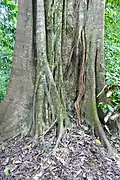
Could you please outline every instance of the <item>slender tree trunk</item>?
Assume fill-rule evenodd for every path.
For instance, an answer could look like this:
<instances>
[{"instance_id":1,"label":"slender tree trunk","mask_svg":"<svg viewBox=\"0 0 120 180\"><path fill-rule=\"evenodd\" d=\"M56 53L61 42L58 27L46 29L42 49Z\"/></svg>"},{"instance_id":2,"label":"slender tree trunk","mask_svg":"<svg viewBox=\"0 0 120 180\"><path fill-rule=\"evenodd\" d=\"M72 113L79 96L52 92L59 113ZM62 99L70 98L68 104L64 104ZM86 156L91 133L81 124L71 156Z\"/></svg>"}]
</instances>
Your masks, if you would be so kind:
<instances>
[{"instance_id":1,"label":"slender tree trunk","mask_svg":"<svg viewBox=\"0 0 120 180\"><path fill-rule=\"evenodd\" d=\"M19 16L18 20L16 41L14 58L13 59L13 70L11 74L11 79L6 98L2 103L5 107L0 116L0 120L2 119L0 128L1 135L1 140L3 135L7 137L9 130L12 131L12 135L17 132L24 132L23 134L31 133L31 135L36 135L38 136L45 133L56 124L58 124L59 130L59 134L56 148L68 121L67 111L75 112L79 122L83 119L89 122L93 130L95 129L101 138L107 146L110 151L111 147L106 137L99 119L97 111L96 96L102 89L104 85L104 59L103 55L104 17L104 0L74 0L70 1L66 0L57 1L41 0L24 0L19 2ZM4 128L4 133L2 130L6 123L8 124L8 128ZM98 102L103 98L99 97ZM11 99L13 100L11 104ZM5 111L7 115L5 116Z\"/></svg>"}]
</instances>

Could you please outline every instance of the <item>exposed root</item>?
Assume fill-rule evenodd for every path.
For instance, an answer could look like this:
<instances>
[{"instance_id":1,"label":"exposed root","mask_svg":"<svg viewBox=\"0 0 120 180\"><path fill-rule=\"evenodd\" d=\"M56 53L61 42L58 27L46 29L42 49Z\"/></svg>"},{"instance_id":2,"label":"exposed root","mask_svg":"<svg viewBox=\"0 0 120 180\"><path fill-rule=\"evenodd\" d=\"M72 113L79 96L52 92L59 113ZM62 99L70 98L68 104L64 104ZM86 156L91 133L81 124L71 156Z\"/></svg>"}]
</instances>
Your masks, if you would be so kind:
<instances>
[{"instance_id":1,"label":"exposed root","mask_svg":"<svg viewBox=\"0 0 120 180\"><path fill-rule=\"evenodd\" d=\"M61 140L62 136L64 132L63 122L61 122L60 132L55 146L53 150L53 154L55 154Z\"/></svg>"},{"instance_id":2,"label":"exposed root","mask_svg":"<svg viewBox=\"0 0 120 180\"><path fill-rule=\"evenodd\" d=\"M107 85L105 85L101 91L97 96L97 98L104 93L104 92L107 87Z\"/></svg>"},{"instance_id":3,"label":"exposed root","mask_svg":"<svg viewBox=\"0 0 120 180\"><path fill-rule=\"evenodd\" d=\"M98 133L99 136L101 140L107 148L108 149L108 153L111 154L113 154L113 149L105 134L105 133L100 122L97 122L96 127L95 128ZM98 118L98 120L99 120L99 119Z\"/></svg>"},{"instance_id":4,"label":"exposed root","mask_svg":"<svg viewBox=\"0 0 120 180\"><path fill-rule=\"evenodd\" d=\"M50 130L54 127L57 121L57 118L51 125L45 132L43 135L44 136L48 134Z\"/></svg>"},{"instance_id":5,"label":"exposed root","mask_svg":"<svg viewBox=\"0 0 120 180\"><path fill-rule=\"evenodd\" d=\"M8 138L3 140L5 141L3 143L7 141L8 142L9 142L15 139L16 138L20 137L21 135L21 133L19 133L15 135L9 139ZM1 142L0 141L0 143L1 143Z\"/></svg>"}]
</instances>

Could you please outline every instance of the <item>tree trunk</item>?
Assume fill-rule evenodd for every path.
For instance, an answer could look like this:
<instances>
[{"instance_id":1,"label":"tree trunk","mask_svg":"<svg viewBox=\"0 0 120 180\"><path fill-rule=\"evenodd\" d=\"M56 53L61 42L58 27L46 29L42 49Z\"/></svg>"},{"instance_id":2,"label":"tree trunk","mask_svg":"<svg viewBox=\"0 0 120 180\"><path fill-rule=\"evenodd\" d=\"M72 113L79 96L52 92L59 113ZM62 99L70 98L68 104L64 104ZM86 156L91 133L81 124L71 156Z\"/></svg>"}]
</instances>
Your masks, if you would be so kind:
<instances>
[{"instance_id":1,"label":"tree trunk","mask_svg":"<svg viewBox=\"0 0 120 180\"><path fill-rule=\"evenodd\" d=\"M56 124L58 124L59 130L59 134L57 144L57 146L64 130L68 123L68 111L75 111L79 122L84 118L98 133L110 151L111 148L100 123L97 111L96 96L102 89L104 85L104 65L103 61L104 59L103 55L104 17L104 0L75 0L69 1L65 0L59 1L37 0L24 0L19 2L19 13L15 49L12 73L7 95L0 106L1 111L0 118L0 136L1 140L8 137L12 136L17 133L36 135L38 136L45 133ZM101 96L97 101L101 101Z\"/></svg>"},{"instance_id":2,"label":"tree trunk","mask_svg":"<svg viewBox=\"0 0 120 180\"><path fill-rule=\"evenodd\" d=\"M13 64L9 85L8 91L6 96L4 100L0 104L0 140L3 140L11 137L19 133L24 131L25 134L27 134L29 129L32 114L31 113L33 93L34 87L32 79L33 79L33 71L32 66L33 68L32 55L32 39L33 41L32 34L32 2L28 0L24 0L26 1L19 1L19 13L17 26L16 39L15 47L14 51Z\"/></svg>"}]
</instances>

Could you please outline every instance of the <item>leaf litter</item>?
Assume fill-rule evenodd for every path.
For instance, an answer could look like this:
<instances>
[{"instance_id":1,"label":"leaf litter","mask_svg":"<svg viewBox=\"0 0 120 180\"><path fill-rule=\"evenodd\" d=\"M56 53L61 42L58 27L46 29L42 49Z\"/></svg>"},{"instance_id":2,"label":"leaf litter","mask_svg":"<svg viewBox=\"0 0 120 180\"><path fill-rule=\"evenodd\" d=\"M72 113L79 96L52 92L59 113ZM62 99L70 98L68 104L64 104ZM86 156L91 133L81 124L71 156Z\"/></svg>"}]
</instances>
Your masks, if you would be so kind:
<instances>
[{"instance_id":1,"label":"leaf litter","mask_svg":"<svg viewBox=\"0 0 120 180\"><path fill-rule=\"evenodd\" d=\"M120 180L120 158L118 154L116 157L110 156L107 151L95 137L89 135L82 130L78 126L74 125L69 129L68 128L63 136L58 148L57 147L56 153L52 153L55 146L56 139L54 133L51 133L43 138L38 138L36 142L33 146L32 140L31 142L29 138L16 138L12 140L5 143L3 149L3 145L0 146L0 180Z\"/></svg>"}]
</instances>

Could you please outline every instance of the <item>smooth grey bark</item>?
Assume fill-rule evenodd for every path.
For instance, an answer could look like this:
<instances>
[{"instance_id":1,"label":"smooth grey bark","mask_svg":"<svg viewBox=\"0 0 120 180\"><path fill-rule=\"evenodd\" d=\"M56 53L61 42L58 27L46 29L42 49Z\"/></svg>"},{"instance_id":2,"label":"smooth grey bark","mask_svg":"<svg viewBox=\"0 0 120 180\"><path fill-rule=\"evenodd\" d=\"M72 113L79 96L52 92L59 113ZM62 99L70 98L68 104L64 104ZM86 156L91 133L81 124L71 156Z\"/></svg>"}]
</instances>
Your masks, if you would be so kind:
<instances>
[{"instance_id":1,"label":"smooth grey bark","mask_svg":"<svg viewBox=\"0 0 120 180\"><path fill-rule=\"evenodd\" d=\"M11 75L8 89L7 94L4 100L0 104L0 141L18 134L21 132L22 133L27 134L31 123L31 116L32 116L31 112L32 100L33 92L34 88L32 80L33 78L32 65L33 67L32 60L32 2L28 0L24 0L26 1L19 1L19 12L16 35L16 41L14 51L13 63Z\"/></svg>"}]
</instances>

